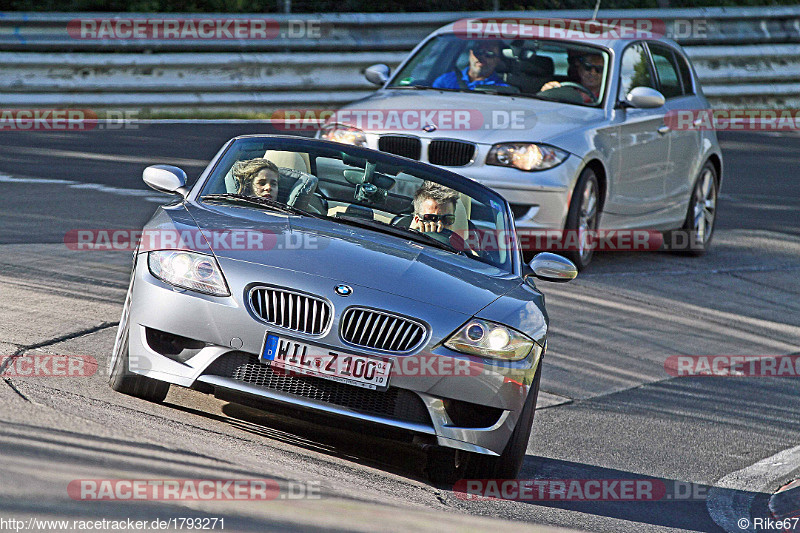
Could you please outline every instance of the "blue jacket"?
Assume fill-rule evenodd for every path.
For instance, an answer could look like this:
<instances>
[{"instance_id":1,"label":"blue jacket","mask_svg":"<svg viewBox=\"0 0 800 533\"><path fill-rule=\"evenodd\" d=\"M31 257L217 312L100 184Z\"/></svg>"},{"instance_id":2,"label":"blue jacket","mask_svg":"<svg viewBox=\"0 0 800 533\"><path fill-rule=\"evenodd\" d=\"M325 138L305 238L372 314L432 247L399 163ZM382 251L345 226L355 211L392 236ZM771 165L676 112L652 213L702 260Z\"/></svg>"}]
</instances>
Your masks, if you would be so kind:
<instances>
[{"instance_id":1,"label":"blue jacket","mask_svg":"<svg viewBox=\"0 0 800 533\"><path fill-rule=\"evenodd\" d=\"M465 67L461 72L461 78L466 88L473 90L478 86L492 85L501 86L509 86L495 73L485 79L473 81L469 79L467 72L469 67ZM433 82L432 87L434 88L457 89L462 88L458 80L457 73L453 71L441 75Z\"/></svg>"}]
</instances>

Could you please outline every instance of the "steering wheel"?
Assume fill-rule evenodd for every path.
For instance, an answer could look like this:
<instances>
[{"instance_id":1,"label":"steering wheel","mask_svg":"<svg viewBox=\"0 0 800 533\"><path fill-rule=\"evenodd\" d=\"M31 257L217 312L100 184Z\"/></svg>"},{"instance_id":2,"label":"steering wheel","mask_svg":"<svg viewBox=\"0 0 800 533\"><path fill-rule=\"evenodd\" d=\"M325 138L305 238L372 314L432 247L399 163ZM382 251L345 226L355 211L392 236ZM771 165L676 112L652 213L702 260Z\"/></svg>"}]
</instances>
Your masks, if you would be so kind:
<instances>
[{"instance_id":1,"label":"steering wheel","mask_svg":"<svg viewBox=\"0 0 800 533\"><path fill-rule=\"evenodd\" d=\"M452 246L451 237L456 234L449 229L443 228L441 232L419 232L438 241L442 243L447 245Z\"/></svg>"},{"instance_id":2,"label":"steering wheel","mask_svg":"<svg viewBox=\"0 0 800 533\"><path fill-rule=\"evenodd\" d=\"M478 251L473 250L467 243L461 235L449 229L443 228L441 232L420 232L461 252L470 253L474 255L480 255Z\"/></svg>"},{"instance_id":3,"label":"steering wheel","mask_svg":"<svg viewBox=\"0 0 800 533\"><path fill-rule=\"evenodd\" d=\"M593 103L596 99L596 98L593 92L582 85L578 83L570 81L566 81L564 82L560 82L560 86L551 88L541 92L547 92L551 90L562 88L569 88L574 89L587 95L590 97Z\"/></svg>"}]
</instances>

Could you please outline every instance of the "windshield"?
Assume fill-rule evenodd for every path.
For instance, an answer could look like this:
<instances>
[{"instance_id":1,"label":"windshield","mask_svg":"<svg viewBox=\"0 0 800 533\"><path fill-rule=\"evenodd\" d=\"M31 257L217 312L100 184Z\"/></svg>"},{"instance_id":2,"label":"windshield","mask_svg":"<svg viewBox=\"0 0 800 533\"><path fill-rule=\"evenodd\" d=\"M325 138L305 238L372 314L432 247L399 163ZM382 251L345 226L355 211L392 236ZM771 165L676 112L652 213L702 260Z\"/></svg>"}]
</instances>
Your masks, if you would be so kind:
<instances>
[{"instance_id":1,"label":"windshield","mask_svg":"<svg viewBox=\"0 0 800 533\"><path fill-rule=\"evenodd\" d=\"M603 49L570 41L535 39L497 40L468 40L452 34L441 34L429 40L394 77L389 87L394 88L424 87L465 92L489 92L493 94L522 95L578 105L598 106L603 100L609 68L609 54Z\"/></svg>"},{"instance_id":2,"label":"windshield","mask_svg":"<svg viewBox=\"0 0 800 533\"><path fill-rule=\"evenodd\" d=\"M313 140L256 137L237 139L224 154L203 186L198 199L206 203L226 203L240 208L273 211L283 215L305 216L324 219L332 223L380 232L512 271L516 237L508 218L505 201L497 194L468 180L444 171L370 150Z\"/></svg>"}]
</instances>

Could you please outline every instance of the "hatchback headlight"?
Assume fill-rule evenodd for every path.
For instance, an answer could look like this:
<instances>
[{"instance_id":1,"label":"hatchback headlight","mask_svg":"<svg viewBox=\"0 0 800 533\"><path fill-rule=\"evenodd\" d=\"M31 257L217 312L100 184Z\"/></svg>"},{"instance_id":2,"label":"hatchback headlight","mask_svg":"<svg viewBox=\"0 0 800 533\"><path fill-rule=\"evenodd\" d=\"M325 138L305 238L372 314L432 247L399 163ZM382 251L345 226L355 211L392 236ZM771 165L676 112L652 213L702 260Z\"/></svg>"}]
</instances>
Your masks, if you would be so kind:
<instances>
[{"instance_id":1,"label":"hatchback headlight","mask_svg":"<svg viewBox=\"0 0 800 533\"><path fill-rule=\"evenodd\" d=\"M487 156L486 164L490 165L511 167L526 171L545 170L556 166L563 162L568 157L569 153L554 147L532 143L503 143L494 145Z\"/></svg>"},{"instance_id":2,"label":"hatchback headlight","mask_svg":"<svg viewBox=\"0 0 800 533\"><path fill-rule=\"evenodd\" d=\"M366 146L366 138L363 131L355 127L333 123L325 125L321 128L321 133L320 137L325 140L358 146Z\"/></svg>"},{"instance_id":3,"label":"hatchback headlight","mask_svg":"<svg viewBox=\"0 0 800 533\"><path fill-rule=\"evenodd\" d=\"M152 275L161 280L172 285L215 296L229 296L230 293L217 261L213 256L185 251L162 250L148 252L148 266Z\"/></svg>"},{"instance_id":4,"label":"hatchback headlight","mask_svg":"<svg viewBox=\"0 0 800 533\"><path fill-rule=\"evenodd\" d=\"M496 323L479 319L472 319L449 338L443 345L448 348L459 352L509 361L517 361L525 358L537 344L524 334Z\"/></svg>"}]
</instances>

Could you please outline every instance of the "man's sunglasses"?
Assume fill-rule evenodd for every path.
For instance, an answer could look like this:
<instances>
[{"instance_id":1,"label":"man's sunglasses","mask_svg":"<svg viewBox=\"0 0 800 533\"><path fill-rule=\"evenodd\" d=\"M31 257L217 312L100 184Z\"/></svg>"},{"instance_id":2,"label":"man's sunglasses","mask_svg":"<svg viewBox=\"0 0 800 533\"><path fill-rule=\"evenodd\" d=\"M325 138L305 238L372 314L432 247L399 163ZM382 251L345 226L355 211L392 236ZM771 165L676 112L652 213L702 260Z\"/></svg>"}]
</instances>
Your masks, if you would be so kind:
<instances>
[{"instance_id":1,"label":"man's sunglasses","mask_svg":"<svg viewBox=\"0 0 800 533\"><path fill-rule=\"evenodd\" d=\"M421 220L425 222L431 222L435 223L441 221L443 225L448 226L454 224L456 218L454 214L445 214L441 215L437 214L417 214L416 216Z\"/></svg>"},{"instance_id":2,"label":"man's sunglasses","mask_svg":"<svg viewBox=\"0 0 800 533\"><path fill-rule=\"evenodd\" d=\"M481 58L490 59L496 58L500 57L500 53L489 50L476 49L478 50L473 50L473 54L477 57Z\"/></svg>"},{"instance_id":3,"label":"man's sunglasses","mask_svg":"<svg viewBox=\"0 0 800 533\"><path fill-rule=\"evenodd\" d=\"M602 73L603 69L604 69L604 65L596 65L584 59L580 59L579 62L582 67L588 71L594 70L597 74Z\"/></svg>"}]
</instances>

